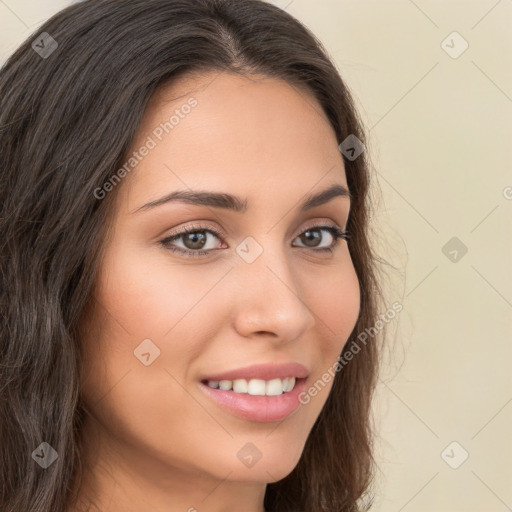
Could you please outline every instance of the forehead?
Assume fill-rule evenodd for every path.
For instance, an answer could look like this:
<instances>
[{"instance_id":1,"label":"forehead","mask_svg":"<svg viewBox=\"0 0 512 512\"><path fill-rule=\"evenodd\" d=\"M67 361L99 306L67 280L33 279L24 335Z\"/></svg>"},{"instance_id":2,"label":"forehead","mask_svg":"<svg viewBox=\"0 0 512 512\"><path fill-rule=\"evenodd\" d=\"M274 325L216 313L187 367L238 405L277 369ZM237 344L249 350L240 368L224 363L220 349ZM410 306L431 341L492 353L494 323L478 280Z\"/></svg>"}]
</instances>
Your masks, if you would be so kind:
<instances>
[{"instance_id":1,"label":"forehead","mask_svg":"<svg viewBox=\"0 0 512 512\"><path fill-rule=\"evenodd\" d=\"M211 72L203 75L189 75L156 90L147 106L129 154L149 144L153 147L138 163L129 177L130 207L174 189L196 188L228 191L248 197L248 190L285 193L299 197L312 190L334 181L346 184L345 172L335 133L320 105L308 90L277 79L254 75L247 77L232 73Z\"/></svg>"}]
</instances>

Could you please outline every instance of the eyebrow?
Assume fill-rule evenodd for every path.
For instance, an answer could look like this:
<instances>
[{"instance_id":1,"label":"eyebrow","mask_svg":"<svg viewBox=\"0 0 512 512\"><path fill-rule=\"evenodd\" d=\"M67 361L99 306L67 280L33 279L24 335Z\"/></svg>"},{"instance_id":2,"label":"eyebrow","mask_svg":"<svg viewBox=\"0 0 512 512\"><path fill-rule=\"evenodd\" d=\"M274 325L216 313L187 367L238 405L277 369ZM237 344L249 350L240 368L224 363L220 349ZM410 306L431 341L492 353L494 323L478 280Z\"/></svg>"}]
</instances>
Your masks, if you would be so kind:
<instances>
[{"instance_id":1,"label":"eyebrow","mask_svg":"<svg viewBox=\"0 0 512 512\"><path fill-rule=\"evenodd\" d=\"M248 200L226 193L221 193L205 191L190 191L174 191L166 195L161 198L147 203L133 211L131 213L152 209L161 205L171 202L180 202L188 204L218 208L229 210L240 213L245 213L248 209ZM351 195L348 189L343 185L339 184L335 184L324 190L314 194L309 194L300 206L300 211L304 212L324 204L337 197L341 197L351 199Z\"/></svg>"}]
</instances>

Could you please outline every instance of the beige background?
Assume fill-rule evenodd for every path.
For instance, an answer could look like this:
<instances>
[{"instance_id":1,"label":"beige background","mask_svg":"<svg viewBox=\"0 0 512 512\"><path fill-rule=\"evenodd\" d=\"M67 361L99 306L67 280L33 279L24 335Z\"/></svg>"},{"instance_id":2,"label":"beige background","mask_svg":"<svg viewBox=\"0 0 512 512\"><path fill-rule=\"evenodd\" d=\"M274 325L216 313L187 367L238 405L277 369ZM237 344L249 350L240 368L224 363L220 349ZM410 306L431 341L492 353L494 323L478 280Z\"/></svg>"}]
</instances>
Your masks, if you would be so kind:
<instances>
[{"instance_id":1,"label":"beige background","mask_svg":"<svg viewBox=\"0 0 512 512\"><path fill-rule=\"evenodd\" d=\"M389 289L389 305L400 300L404 308L390 327L389 346L375 401L375 420L380 432L375 446L379 469L376 482L375 512L503 512L512 509L512 258L512 66L511 0L444 1L438 0L275 0L275 4L285 8L311 28L323 42L355 96L371 137L368 151L375 167L375 190L383 195L374 228L384 243L385 256L398 270ZM0 63L49 16L69 3L63 0L0 0ZM457 245L441 250L455 236ZM469 249L462 255L461 242ZM469 46L460 56L465 40ZM460 465L466 451L469 457Z\"/></svg>"}]
</instances>

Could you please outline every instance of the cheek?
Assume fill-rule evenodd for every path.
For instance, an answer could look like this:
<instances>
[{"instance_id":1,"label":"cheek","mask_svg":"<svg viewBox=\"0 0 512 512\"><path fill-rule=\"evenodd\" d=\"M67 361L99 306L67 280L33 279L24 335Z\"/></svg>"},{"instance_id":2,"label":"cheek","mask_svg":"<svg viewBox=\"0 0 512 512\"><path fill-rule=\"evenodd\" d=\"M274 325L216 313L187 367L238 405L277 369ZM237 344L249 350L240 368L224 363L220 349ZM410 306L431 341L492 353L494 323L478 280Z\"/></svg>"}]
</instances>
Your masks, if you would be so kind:
<instances>
[{"instance_id":1,"label":"cheek","mask_svg":"<svg viewBox=\"0 0 512 512\"><path fill-rule=\"evenodd\" d=\"M105 260L100 281L99 294L114 319L126 329L132 336L142 339L154 337L161 340L173 337L173 332L179 331L181 326L186 323L190 326L190 319L209 310L203 306L212 300L207 296L210 289L217 283L224 273L223 269L217 267L193 265L185 265L160 253L147 255L151 251L142 250L120 250ZM198 323L192 322L192 328L199 327Z\"/></svg>"},{"instance_id":2,"label":"cheek","mask_svg":"<svg viewBox=\"0 0 512 512\"><path fill-rule=\"evenodd\" d=\"M322 355L323 364L328 360L328 364L335 360L345 345L357 322L360 311L360 287L356 272L347 249L340 261L329 271L323 269L308 285L309 289L307 293L312 299L309 304L311 304L314 315L315 313L318 338L323 346Z\"/></svg>"},{"instance_id":3,"label":"cheek","mask_svg":"<svg viewBox=\"0 0 512 512\"><path fill-rule=\"evenodd\" d=\"M162 259L149 263L148 258L131 251L118 250L108 254L102 265L95 294L96 302L93 325L89 324L84 346L86 347L84 378L82 382L83 397L89 409L115 437L131 444L135 438L146 453L158 458L171 458L176 462L185 466L193 453L194 458L202 461L205 441L215 448L219 442L218 425L190 396L183 386L187 381L187 373L197 356L203 352L205 340L204 325L213 325L213 320L204 317L216 313L207 294L225 273L225 269L199 270L199 266L173 265ZM134 355L143 340L151 340L161 352L147 367ZM192 448L190 443L176 446L175 439L192 438L201 440ZM212 467L218 455L212 447L211 461ZM151 359L153 349L148 344Z\"/></svg>"},{"instance_id":4,"label":"cheek","mask_svg":"<svg viewBox=\"0 0 512 512\"><path fill-rule=\"evenodd\" d=\"M115 407L119 412L122 407L126 409L172 410L183 398L179 383L188 382L195 362L207 348L210 338L208 331L219 322L220 295L215 287L226 273L226 268L220 266L198 265L187 265L175 263L164 254L152 254L146 249L134 250L120 244L107 254L102 264L95 295L94 325L89 324L87 340L83 343L86 348L84 394L93 403L115 386L123 378L123 393ZM158 390L167 390L161 397ZM143 393L144 389L151 390L148 395ZM146 417L151 417L148 411Z\"/></svg>"}]
</instances>

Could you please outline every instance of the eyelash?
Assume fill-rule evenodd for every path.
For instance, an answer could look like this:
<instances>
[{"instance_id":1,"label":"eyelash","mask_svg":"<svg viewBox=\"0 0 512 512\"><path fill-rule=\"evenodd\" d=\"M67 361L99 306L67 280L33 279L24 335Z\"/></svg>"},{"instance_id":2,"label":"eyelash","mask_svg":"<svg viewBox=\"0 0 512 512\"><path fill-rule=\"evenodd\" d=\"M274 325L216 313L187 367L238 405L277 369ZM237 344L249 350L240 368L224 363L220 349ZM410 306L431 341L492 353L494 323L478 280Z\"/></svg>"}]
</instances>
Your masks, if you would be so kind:
<instances>
[{"instance_id":1,"label":"eyelash","mask_svg":"<svg viewBox=\"0 0 512 512\"><path fill-rule=\"evenodd\" d=\"M219 238L225 236L214 229L204 226L190 226L180 232L170 236L160 241L160 244L167 250L184 255L188 257L196 257L207 256L215 249L211 249L206 251L193 251L170 246L168 244L179 239L184 236L191 233L204 232L210 233ZM348 242L349 234L347 230L343 230L336 225L318 225L309 227L300 234L302 234L308 231L313 231L318 230L325 231L329 231L333 237L334 241L332 246L318 249L310 248L309 250L316 252L328 252L333 253L338 246L340 238Z\"/></svg>"}]
</instances>

